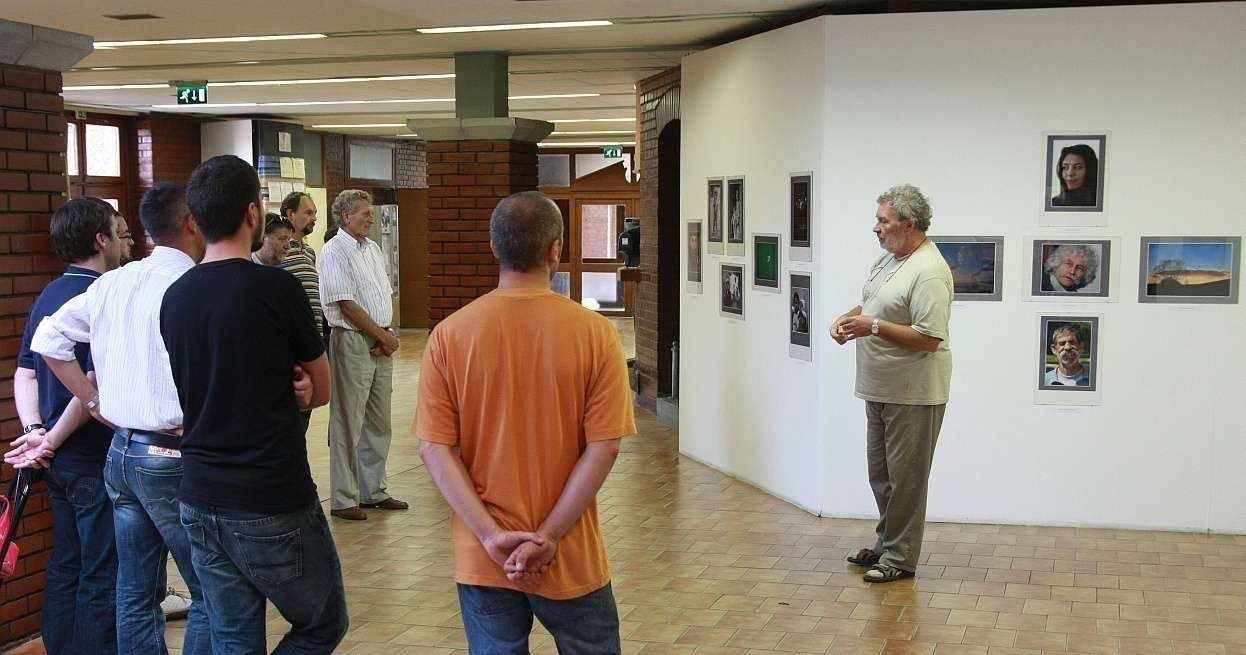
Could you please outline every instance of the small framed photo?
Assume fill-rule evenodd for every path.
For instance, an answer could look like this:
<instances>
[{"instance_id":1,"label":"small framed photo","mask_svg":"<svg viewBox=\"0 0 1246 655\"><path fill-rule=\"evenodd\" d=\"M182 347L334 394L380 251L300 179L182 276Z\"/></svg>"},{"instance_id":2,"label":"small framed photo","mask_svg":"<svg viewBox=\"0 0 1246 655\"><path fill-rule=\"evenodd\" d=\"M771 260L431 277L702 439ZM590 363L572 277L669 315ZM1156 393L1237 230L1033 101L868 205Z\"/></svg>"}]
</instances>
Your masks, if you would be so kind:
<instances>
[{"instance_id":1,"label":"small framed photo","mask_svg":"<svg viewBox=\"0 0 1246 655\"><path fill-rule=\"evenodd\" d=\"M1103 212L1105 182L1107 133L1052 133L1046 135L1045 197L1044 212Z\"/></svg>"},{"instance_id":2,"label":"small framed photo","mask_svg":"<svg viewBox=\"0 0 1246 655\"><path fill-rule=\"evenodd\" d=\"M708 254L723 254L723 244L724 238L723 229L724 181L720 178L708 178L707 183L707 223L708 227L707 250Z\"/></svg>"},{"instance_id":3,"label":"small framed photo","mask_svg":"<svg viewBox=\"0 0 1246 655\"><path fill-rule=\"evenodd\" d=\"M789 258L793 261L813 262L812 236L814 227L812 223L813 177L812 172L790 173L790 231L791 237Z\"/></svg>"},{"instance_id":4,"label":"small framed photo","mask_svg":"<svg viewBox=\"0 0 1246 655\"><path fill-rule=\"evenodd\" d=\"M791 295L790 302L789 354L793 358L812 362L812 342L810 334L810 327L813 323L814 317L812 306L811 283L812 273L792 272L790 276Z\"/></svg>"},{"instance_id":5,"label":"small framed photo","mask_svg":"<svg viewBox=\"0 0 1246 655\"><path fill-rule=\"evenodd\" d=\"M702 277L703 273L702 252L702 221L688 221L687 226L687 268L686 291L699 294L703 292L703 284Z\"/></svg>"},{"instance_id":6,"label":"small framed photo","mask_svg":"<svg viewBox=\"0 0 1246 655\"><path fill-rule=\"evenodd\" d=\"M1099 381L1101 374L1099 358L1099 315L1040 315L1040 321L1037 375L1037 391L1041 393L1043 404L1097 404L1100 388ZM1088 398L1076 399L1078 394L1089 394Z\"/></svg>"},{"instance_id":7,"label":"small framed photo","mask_svg":"<svg viewBox=\"0 0 1246 655\"><path fill-rule=\"evenodd\" d=\"M736 264L720 263L720 269L721 293L720 312L725 317L741 320L745 319L744 308L745 293L744 284L744 264Z\"/></svg>"},{"instance_id":8,"label":"small framed photo","mask_svg":"<svg viewBox=\"0 0 1246 655\"><path fill-rule=\"evenodd\" d=\"M1141 237L1138 302L1143 303L1220 304L1237 304L1239 291L1241 256L1241 237Z\"/></svg>"},{"instance_id":9,"label":"small framed photo","mask_svg":"<svg viewBox=\"0 0 1246 655\"><path fill-rule=\"evenodd\" d=\"M1004 236L931 236L930 240L934 242L950 268L953 276L955 301L1002 301L1003 251Z\"/></svg>"},{"instance_id":10,"label":"small framed photo","mask_svg":"<svg viewBox=\"0 0 1246 655\"><path fill-rule=\"evenodd\" d=\"M769 293L781 293L780 276L781 272L780 253L781 238L779 234L754 233L753 238L753 289Z\"/></svg>"},{"instance_id":11,"label":"small framed photo","mask_svg":"<svg viewBox=\"0 0 1246 655\"><path fill-rule=\"evenodd\" d=\"M725 250L725 254L731 256L745 256L745 228L746 224L745 213L745 177L728 177L726 181L727 191L727 234Z\"/></svg>"},{"instance_id":12,"label":"small framed photo","mask_svg":"<svg viewBox=\"0 0 1246 655\"><path fill-rule=\"evenodd\" d=\"M1109 298L1112 266L1112 240L1068 239L1040 239L1032 240L1031 269L1031 296L1058 298L1065 300L1083 298Z\"/></svg>"}]
</instances>

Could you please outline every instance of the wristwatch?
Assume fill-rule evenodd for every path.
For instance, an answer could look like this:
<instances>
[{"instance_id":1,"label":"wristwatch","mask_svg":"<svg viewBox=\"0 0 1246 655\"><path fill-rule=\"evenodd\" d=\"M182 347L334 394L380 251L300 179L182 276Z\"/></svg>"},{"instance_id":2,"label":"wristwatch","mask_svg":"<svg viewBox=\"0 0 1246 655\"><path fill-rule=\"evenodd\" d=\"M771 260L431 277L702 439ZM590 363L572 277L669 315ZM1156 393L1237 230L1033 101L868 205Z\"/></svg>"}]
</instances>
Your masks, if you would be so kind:
<instances>
[{"instance_id":1,"label":"wristwatch","mask_svg":"<svg viewBox=\"0 0 1246 655\"><path fill-rule=\"evenodd\" d=\"M23 427L23 435L28 434L36 430L45 428L44 424L37 422Z\"/></svg>"},{"instance_id":2,"label":"wristwatch","mask_svg":"<svg viewBox=\"0 0 1246 655\"><path fill-rule=\"evenodd\" d=\"M871 335L875 336L879 335L880 329L880 319L874 318L871 324L871 328L870 329Z\"/></svg>"}]
</instances>

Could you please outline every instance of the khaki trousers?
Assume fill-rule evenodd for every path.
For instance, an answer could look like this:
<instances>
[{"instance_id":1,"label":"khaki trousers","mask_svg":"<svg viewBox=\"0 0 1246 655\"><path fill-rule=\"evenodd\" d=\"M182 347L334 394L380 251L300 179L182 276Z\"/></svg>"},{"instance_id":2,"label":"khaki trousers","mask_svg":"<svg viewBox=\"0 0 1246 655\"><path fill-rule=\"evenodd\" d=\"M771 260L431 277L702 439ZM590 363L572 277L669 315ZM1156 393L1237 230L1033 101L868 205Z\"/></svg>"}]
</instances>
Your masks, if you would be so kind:
<instances>
[{"instance_id":1,"label":"khaki trousers","mask_svg":"<svg viewBox=\"0 0 1246 655\"><path fill-rule=\"evenodd\" d=\"M329 428L331 505L332 509L345 509L359 504L380 502L390 497L386 491L386 462L391 442L392 357L371 355L372 338L360 332L335 327L330 336L329 353L332 379Z\"/></svg>"},{"instance_id":2,"label":"khaki trousers","mask_svg":"<svg viewBox=\"0 0 1246 655\"><path fill-rule=\"evenodd\" d=\"M881 555L879 563L911 572L916 571L924 533L929 475L946 405L905 405L867 401L867 455L870 484L876 500L880 517L876 530L877 538L874 550Z\"/></svg>"}]
</instances>

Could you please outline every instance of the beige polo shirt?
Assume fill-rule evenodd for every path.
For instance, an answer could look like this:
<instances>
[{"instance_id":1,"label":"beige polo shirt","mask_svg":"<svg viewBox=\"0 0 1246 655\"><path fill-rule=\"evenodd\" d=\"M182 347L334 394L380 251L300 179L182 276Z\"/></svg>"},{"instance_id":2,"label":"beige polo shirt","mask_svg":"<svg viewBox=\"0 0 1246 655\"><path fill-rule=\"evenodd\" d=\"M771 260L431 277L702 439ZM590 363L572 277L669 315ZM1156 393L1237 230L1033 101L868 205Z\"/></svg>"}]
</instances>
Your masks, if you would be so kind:
<instances>
[{"instance_id":1,"label":"beige polo shirt","mask_svg":"<svg viewBox=\"0 0 1246 655\"><path fill-rule=\"evenodd\" d=\"M870 336L856 340L857 356L856 396L868 401L915 405L937 405L948 403L952 364L948 328L953 291L953 282L950 269L934 243L927 241L909 256L897 260L892 254L886 253L876 261L863 288L861 313L891 322L910 326L920 333L940 339L941 343L935 352L922 352L903 349L879 337Z\"/></svg>"}]
</instances>

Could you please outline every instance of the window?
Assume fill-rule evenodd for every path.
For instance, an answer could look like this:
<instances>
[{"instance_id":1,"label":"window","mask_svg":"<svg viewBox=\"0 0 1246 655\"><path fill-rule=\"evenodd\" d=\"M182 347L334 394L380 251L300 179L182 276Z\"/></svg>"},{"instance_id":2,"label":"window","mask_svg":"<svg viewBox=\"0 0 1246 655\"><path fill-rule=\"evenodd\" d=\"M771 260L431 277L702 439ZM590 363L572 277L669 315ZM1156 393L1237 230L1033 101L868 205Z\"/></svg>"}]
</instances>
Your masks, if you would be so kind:
<instances>
[{"instance_id":1,"label":"window","mask_svg":"<svg viewBox=\"0 0 1246 655\"><path fill-rule=\"evenodd\" d=\"M68 122L67 128L66 167L67 175L72 176L79 175L79 153L78 149L77 124Z\"/></svg>"},{"instance_id":2,"label":"window","mask_svg":"<svg viewBox=\"0 0 1246 655\"><path fill-rule=\"evenodd\" d=\"M86 174L90 176L107 177L121 177L121 150L120 129L112 125L104 125L87 123L85 133Z\"/></svg>"},{"instance_id":3,"label":"window","mask_svg":"<svg viewBox=\"0 0 1246 655\"><path fill-rule=\"evenodd\" d=\"M615 205L583 204L581 208L581 248L583 259L588 260L602 259L613 260L617 258L617 246L616 213L619 207Z\"/></svg>"},{"instance_id":4,"label":"window","mask_svg":"<svg viewBox=\"0 0 1246 655\"><path fill-rule=\"evenodd\" d=\"M538 154L538 168L539 186L550 186L565 187L570 185L570 156L566 154Z\"/></svg>"},{"instance_id":5,"label":"window","mask_svg":"<svg viewBox=\"0 0 1246 655\"><path fill-rule=\"evenodd\" d=\"M391 182L394 178L393 147L389 146L351 143L349 147L349 174L351 179L384 181Z\"/></svg>"}]
</instances>

